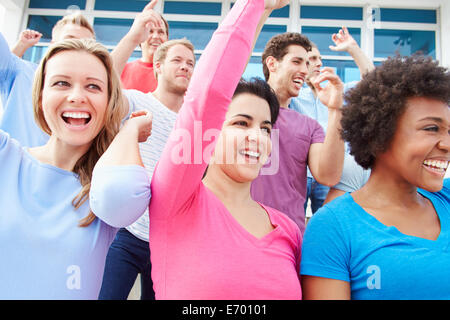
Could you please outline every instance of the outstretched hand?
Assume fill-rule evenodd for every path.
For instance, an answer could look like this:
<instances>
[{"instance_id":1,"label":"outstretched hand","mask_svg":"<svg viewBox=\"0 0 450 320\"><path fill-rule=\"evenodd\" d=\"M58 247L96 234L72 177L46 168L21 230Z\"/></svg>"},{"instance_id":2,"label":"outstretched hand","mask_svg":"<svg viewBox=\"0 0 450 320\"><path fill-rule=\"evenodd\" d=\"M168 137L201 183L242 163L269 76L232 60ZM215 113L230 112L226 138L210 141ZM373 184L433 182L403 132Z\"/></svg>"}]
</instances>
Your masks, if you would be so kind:
<instances>
[{"instance_id":1,"label":"outstretched hand","mask_svg":"<svg viewBox=\"0 0 450 320\"><path fill-rule=\"evenodd\" d=\"M27 29L27 30L22 31L20 35L19 42L20 42L25 46L23 47L29 48L33 46L38 43L42 36L43 35L39 32L34 30Z\"/></svg>"},{"instance_id":2,"label":"outstretched hand","mask_svg":"<svg viewBox=\"0 0 450 320\"><path fill-rule=\"evenodd\" d=\"M143 110L139 110L132 113L128 121L127 122L127 126L132 126L138 130L138 143L145 142L151 134L152 128L152 115L150 112Z\"/></svg>"},{"instance_id":3,"label":"outstretched hand","mask_svg":"<svg viewBox=\"0 0 450 320\"><path fill-rule=\"evenodd\" d=\"M160 15L152 9L157 5L158 0L153 0L147 4L144 8L142 12L137 15L134 21L129 33L134 35L137 43L142 43L148 39L151 28L160 28L164 26L164 22L162 20Z\"/></svg>"},{"instance_id":4,"label":"outstretched hand","mask_svg":"<svg viewBox=\"0 0 450 320\"><path fill-rule=\"evenodd\" d=\"M348 30L345 26L340 29L338 33L332 35L332 39L335 44L335 46L330 45L329 48L334 51L348 51L350 47L351 48L357 46L355 47L359 47L355 39L352 37L348 31Z\"/></svg>"},{"instance_id":5,"label":"outstretched hand","mask_svg":"<svg viewBox=\"0 0 450 320\"><path fill-rule=\"evenodd\" d=\"M320 74L314 79L312 83L316 90L318 97L322 103L331 109L340 109L343 104L343 90L344 86L342 82L339 77L335 74L333 68L326 67L322 69ZM325 87L321 87L320 83L328 81Z\"/></svg>"}]
</instances>

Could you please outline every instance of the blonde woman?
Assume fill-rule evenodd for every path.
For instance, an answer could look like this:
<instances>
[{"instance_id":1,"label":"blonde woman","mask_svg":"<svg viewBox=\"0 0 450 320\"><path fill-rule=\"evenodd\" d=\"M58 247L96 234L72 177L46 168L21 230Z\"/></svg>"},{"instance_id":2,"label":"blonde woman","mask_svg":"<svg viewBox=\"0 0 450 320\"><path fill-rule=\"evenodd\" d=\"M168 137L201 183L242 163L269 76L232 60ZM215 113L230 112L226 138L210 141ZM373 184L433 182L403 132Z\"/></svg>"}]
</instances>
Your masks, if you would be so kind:
<instances>
[{"instance_id":1,"label":"blonde woman","mask_svg":"<svg viewBox=\"0 0 450 320\"><path fill-rule=\"evenodd\" d=\"M2 246L0 253L0 299L96 299L100 288L106 253L116 231L115 227L126 226L138 218L130 216L108 216L96 217L90 209L88 198L93 168L118 131L125 114L119 80L112 67L112 63L106 48L92 40L83 39L59 42L50 47L38 68L33 86L33 104L36 122L50 137L45 145L28 149L23 147L6 133L0 130L0 180L6 186L0 194L0 239Z\"/></svg>"}]
</instances>

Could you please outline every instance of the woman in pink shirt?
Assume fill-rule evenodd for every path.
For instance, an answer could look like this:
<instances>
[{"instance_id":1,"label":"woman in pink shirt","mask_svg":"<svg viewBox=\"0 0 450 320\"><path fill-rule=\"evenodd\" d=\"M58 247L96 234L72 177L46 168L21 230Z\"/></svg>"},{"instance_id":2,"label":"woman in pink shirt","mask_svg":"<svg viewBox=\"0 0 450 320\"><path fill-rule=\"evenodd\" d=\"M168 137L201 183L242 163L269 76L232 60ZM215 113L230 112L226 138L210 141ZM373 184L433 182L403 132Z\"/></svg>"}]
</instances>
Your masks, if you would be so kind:
<instances>
[{"instance_id":1,"label":"woman in pink shirt","mask_svg":"<svg viewBox=\"0 0 450 320\"><path fill-rule=\"evenodd\" d=\"M299 281L301 234L295 223L282 213L251 200L250 185L271 152L270 132L279 108L277 98L264 81L239 82L250 54L258 22L268 16L272 10L285 5L284 0L238 0L213 36L197 65L177 121L154 173L151 185L150 222L150 242L154 288L157 299L301 299L301 289ZM110 165L122 165L105 181L97 181L94 173L93 189L115 190L107 185L128 185L133 183L126 173L126 168L135 171L139 156L136 142L141 128L126 124L96 167L97 173ZM124 191L129 187L117 188L115 194L109 193L111 201L134 203L149 200L146 196L149 185L137 185L131 195ZM150 114L139 117L143 127L148 126L151 120ZM146 174L142 167L142 175Z\"/></svg>"}]
</instances>

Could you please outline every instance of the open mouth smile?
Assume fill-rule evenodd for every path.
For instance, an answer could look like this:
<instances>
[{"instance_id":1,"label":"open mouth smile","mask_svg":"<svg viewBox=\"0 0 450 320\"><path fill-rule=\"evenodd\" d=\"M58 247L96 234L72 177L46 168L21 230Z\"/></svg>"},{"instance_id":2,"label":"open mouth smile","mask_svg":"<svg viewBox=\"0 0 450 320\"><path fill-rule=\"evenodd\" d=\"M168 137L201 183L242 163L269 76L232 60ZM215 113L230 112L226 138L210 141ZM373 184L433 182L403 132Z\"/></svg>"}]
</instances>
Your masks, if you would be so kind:
<instances>
[{"instance_id":1,"label":"open mouth smile","mask_svg":"<svg viewBox=\"0 0 450 320\"><path fill-rule=\"evenodd\" d=\"M81 127L86 125L90 122L91 118L91 117L90 113L86 112L69 112L65 111L67 112L63 112L62 117L65 122L71 126L77 127Z\"/></svg>"}]
</instances>

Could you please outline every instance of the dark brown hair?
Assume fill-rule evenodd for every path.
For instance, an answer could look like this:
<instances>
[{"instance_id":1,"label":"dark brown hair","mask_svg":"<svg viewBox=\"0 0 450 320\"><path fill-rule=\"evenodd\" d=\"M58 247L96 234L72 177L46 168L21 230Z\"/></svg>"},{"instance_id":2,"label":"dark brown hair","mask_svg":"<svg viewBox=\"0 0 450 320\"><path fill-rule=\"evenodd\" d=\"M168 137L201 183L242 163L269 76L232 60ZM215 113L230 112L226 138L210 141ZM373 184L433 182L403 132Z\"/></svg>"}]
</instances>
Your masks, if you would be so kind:
<instances>
[{"instance_id":1,"label":"dark brown hair","mask_svg":"<svg viewBox=\"0 0 450 320\"><path fill-rule=\"evenodd\" d=\"M266 62L267 57L272 56L280 62L287 53L289 45L297 45L303 47L307 51L311 51L311 43L307 37L299 33L289 32L274 36L268 41L263 52L262 57L263 71L266 82L269 78L269 71Z\"/></svg>"}]
</instances>

